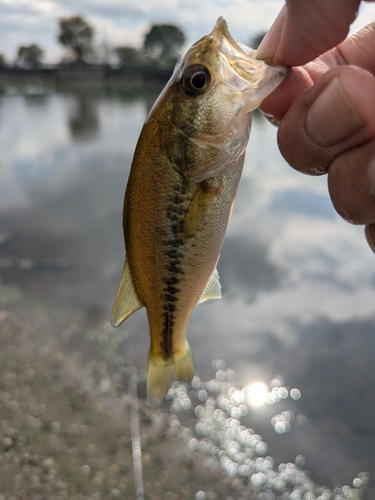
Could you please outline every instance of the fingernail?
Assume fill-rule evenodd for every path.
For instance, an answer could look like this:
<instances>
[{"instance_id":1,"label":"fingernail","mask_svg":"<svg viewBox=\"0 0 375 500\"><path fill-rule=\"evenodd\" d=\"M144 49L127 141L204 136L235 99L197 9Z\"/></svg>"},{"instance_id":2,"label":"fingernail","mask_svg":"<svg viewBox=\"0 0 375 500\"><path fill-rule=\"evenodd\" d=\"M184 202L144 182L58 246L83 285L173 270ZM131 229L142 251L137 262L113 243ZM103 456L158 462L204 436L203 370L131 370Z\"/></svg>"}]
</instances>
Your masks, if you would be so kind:
<instances>
[{"instance_id":1,"label":"fingernail","mask_svg":"<svg viewBox=\"0 0 375 500\"><path fill-rule=\"evenodd\" d=\"M269 30L266 34L259 46L256 52L256 58L263 60L267 63L271 61L274 55L279 44L282 32L282 28L284 24L285 17L286 11L286 6L284 5L274 22Z\"/></svg>"},{"instance_id":2,"label":"fingernail","mask_svg":"<svg viewBox=\"0 0 375 500\"><path fill-rule=\"evenodd\" d=\"M334 77L314 102L307 113L305 125L307 133L312 141L320 146L327 147L332 146L341 142L360 130L365 125L358 115L351 101L343 89L338 77Z\"/></svg>"}]
</instances>

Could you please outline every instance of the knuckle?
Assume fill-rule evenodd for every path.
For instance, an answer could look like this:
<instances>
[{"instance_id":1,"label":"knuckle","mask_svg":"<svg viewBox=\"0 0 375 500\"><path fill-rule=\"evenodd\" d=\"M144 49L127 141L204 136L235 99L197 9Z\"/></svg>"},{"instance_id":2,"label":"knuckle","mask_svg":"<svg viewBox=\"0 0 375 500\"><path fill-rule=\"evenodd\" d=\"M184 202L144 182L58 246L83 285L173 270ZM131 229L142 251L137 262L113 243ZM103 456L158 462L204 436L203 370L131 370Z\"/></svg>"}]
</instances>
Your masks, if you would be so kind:
<instances>
[{"instance_id":1,"label":"knuckle","mask_svg":"<svg viewBox=\"0 0 375 500\"><path fill-rule=\"evenodd\" d=\"M368 168L368 148L357 148L353 150L341 155L334 159L329 168L328 175L328 187L330 196L335 209L340 216L347 221L354 224L370 224L375 222L375 197L369 185Z\"/></svg>"}]
</instances>

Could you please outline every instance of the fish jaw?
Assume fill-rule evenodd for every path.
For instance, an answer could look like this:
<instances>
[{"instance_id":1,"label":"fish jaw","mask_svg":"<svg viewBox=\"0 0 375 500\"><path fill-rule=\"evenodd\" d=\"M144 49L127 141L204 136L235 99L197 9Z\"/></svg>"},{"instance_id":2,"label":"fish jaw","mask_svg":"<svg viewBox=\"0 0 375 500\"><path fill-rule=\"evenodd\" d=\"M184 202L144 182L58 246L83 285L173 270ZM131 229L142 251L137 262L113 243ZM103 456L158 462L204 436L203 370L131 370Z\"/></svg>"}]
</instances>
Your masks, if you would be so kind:
<instances>
[{"instance_id":1,"label":"fish jaw","mask_svg":"<svg viewBox=\"0 0 375 500\"><path fill-rule=\"evenodd\" d=\"M288 68L284 66L277 66L273 67L268 65L263 61L255 58L256 52L243 44L234 40L230 34L226 21L220 16L211 34L216 48L222 59L221 72L221 79L230 89L242 94L246 111L250 112L259 107L264 98L268 96L283 80L287 74Z\"/></svg>"}]
</instances>

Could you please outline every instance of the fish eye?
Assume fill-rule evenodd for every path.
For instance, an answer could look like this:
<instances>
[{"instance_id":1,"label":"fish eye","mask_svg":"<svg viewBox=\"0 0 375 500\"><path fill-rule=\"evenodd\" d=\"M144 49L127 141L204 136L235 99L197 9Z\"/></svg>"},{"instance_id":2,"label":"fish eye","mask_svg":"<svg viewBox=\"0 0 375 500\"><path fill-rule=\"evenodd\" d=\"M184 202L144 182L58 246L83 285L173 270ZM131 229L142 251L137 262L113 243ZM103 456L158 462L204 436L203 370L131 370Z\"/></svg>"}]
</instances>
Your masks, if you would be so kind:
<instances>
[{"instance_id":1,"label":"fish eye","mask_svg":"<svg viewBox=\"0 0 375 500\"><path fill-rule=\"evenodd\" d=\"M209 86L211 82L211 76L209 70L205 66L201 65L192 65L186 69L182 77L181 82L182 87L185 93L189 96L195 97L201 95Z\"/></svg>"}]
</instances>

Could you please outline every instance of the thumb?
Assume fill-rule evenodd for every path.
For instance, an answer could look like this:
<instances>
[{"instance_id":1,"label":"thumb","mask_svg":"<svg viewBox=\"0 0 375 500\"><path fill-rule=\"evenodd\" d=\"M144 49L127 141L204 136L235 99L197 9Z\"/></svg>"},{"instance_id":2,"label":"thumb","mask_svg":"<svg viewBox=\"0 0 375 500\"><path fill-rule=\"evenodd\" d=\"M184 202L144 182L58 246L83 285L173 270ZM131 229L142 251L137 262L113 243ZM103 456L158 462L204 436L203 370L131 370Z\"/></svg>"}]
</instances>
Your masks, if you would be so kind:
<instances>
[{"instance_id":1,"label":"thumb","mask_svg":"<svg viewBox=\"0 0 375 500\"><path fill-rule=\"evenodd\" d=\"M351 65L359 67L375 75L375 60L374 56L375 38L375 23L371 23L346 39L346 40L337 47L319 57L319 58L299 68L292 68L285 79L275 91L262 102L261 109L266 115L271 115L276 123L281 121L286 112L291 105L298 97L315 83L317 85L318 80L328 71L339 66L344 66ZM361 94L360 88L356 89L357 94Z\"/></svg>"},{"instance_id":2,"label":"thumb","mask_svg":"<svg viewBox=\"0 0 375 500\"><path fill-rule=\"evenodd\" d=\"M375 137L375 76L363 69L352 66L338 66L325 73L312 87L298 97L290 107L281 121L278 132L278 140L280 151L288 163L297 170L313 175L319 175L327 172L329 166L334 158L366 142Z\"/></svg>"}]
</instances>

